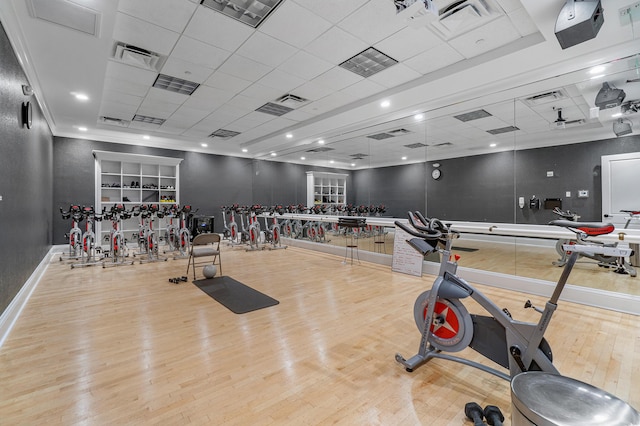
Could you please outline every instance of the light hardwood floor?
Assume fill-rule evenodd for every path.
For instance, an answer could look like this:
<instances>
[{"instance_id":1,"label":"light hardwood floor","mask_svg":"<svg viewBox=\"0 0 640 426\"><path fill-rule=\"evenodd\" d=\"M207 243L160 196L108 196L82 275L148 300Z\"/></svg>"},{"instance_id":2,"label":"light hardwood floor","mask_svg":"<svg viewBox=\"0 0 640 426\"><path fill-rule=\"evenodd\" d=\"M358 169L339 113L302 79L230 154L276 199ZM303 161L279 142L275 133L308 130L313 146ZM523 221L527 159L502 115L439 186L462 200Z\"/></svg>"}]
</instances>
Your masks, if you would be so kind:
<instances>
[{"instance_id":1,"label":"light hardwood floor","mask_svg":"<svg viewBox=\"0 0 640 426\"><path fill-rule=\"evenodd\" d=\"M97 267L74 270L54 259L0 351L0 423L4 425L64 424L139 424L324 425L470 425L462 412L467 401L498 405L509 419L511 409L508 383L478 370L447 361L434 360L409 374L394 360L394 354L413 355L420 341L412 313L415 297L430 286L433 276L415 277L391 272L388 267L365 263L344 266L340 257L290 247L286 250L249 252L224 246L222 257L224 273L281 301L276 306L236 316L189 282L177 285L168 282L168 278L185 274L186 260L104 269ZM555 363L562 373L604 389L640 408L640 317L562 302L546 336L554 350ZM537 320L537 313L521 308L528 295L483 286L479 288L519 319ZM480 362L482 358L467 348L462 354ZM544 298L531 297L535 304L544 304ZM465 303L471 312L478 309L471 303Z\"/></svg>"}]
</instances>

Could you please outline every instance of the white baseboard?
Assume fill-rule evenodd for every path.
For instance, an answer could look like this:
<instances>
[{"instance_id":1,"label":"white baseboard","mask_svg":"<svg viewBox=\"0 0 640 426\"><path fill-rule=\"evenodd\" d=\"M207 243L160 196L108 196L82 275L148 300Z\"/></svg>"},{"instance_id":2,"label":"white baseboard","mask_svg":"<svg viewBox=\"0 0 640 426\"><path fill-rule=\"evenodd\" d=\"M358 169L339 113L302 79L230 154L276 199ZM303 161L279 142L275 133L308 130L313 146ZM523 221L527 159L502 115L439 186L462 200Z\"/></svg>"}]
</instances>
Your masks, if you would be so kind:
<instances>
[{"instance_id":1,"label":"white baseboard","mask_svg":"<svg viewBox=\"0 0 640 426\"><path fill-rule=\"evenodd\" d=\"M39 264L14 298L0 316L0 348L1 348L16 322L22 311L39 282L52 258L58 250L55 248L59 246L52 246L47 254L43 258Z\"/></svg>"}]
</instances>

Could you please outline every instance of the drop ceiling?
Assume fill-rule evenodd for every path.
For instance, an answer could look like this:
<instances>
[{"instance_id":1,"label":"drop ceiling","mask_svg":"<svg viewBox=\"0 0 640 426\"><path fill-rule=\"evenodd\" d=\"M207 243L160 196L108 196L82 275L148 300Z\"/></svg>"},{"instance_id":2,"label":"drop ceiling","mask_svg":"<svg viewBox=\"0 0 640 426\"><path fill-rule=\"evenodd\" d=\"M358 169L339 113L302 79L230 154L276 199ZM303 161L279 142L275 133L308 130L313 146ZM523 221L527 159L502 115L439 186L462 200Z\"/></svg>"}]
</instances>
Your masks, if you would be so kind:
<instances>
[{"instance_id":1,"label":"drop ceiling","mask_svg":"<svg viewBox=\"0 0 640 426\"><path fill-rule=\"evenodd\" d=\"M563 50L554 35L554 24L565 0L467 0L469 7L456 18L418 25L397 12L392 0L284 0L279 4L273 0L230 1L160 0L3 0L0 4L0 19L22 64L54 136L61 136L343 168L375 167L485 153L500 150L589 141L613 137L611 111L593 112L595 97L604 80L626 91L627 100L640 99L639 43L640 23L630 1L608 0L605 4L605 23L596 38ZM378 71L364 61L355 65L369 68L363 72L353 72L341 65L365 51L387 55L386 68ZM256 28L246 23L257 21L236 5L267 15ZM597 64L606 64L603 77L595 78L588 71ZM215 9L224 3L227 10L244 18L231 17ZM434 0L440 11L457 1ZM631 114L635 135L640 131L640 117ZM72 94L85 93L90 99L81 103ZM558 126L558 109L567 125ZM471 112L471 120L455 118Z\"/></svg>"}]
</instances>

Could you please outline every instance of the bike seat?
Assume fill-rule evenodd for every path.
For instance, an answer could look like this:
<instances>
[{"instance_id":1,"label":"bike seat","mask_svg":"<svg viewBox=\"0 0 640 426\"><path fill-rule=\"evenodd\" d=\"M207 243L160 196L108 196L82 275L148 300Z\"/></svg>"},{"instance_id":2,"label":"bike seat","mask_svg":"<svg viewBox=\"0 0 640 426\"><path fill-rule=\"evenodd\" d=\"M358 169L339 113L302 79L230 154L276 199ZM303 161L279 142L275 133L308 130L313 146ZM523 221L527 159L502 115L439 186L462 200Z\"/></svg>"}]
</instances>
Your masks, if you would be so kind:
<instances>
[{"instance_id":1,"label":"bike seat","mask_svg":"<svg viewBox=\"0 0 640 426\"><path fill-rule=\"evenodd\" d=\"M611 233L615 229L614 225L610 223L594 222L579 222L567 220L554 220L550 222L549 221L549 225L559 226L567 228L571 230L576 229L580 231L589 236L596 236L603 235Z\"/></svg>"}]
</instances>

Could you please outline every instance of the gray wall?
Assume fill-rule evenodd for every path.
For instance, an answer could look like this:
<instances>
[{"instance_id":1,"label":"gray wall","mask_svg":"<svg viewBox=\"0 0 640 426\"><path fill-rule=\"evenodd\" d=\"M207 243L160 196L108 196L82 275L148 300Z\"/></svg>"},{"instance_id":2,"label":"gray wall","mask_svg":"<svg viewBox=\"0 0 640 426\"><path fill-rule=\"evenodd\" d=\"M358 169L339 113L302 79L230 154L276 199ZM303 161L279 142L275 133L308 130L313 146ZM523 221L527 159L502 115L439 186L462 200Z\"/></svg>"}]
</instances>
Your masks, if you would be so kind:
<instances>
[{"instance_id":1,"label":"gray wall","mask_svg":"<svg viewBox=\"0 0 640 426\"><path fill-rule=\"evenodd\" d=\"M306 204L306 171L343 172L334 169L314 168L300 165L215 155L127 145L70 138L55 137L53 145L54 157L53 189L54 223L54 244L65 244L65 235L69 230L70 222L61 218L59 208L67 209L71 204L86 205L93 205L95 201L95 165L92 151L97 150L180 158L180 198L181 204L191 204L197 211L197 215L214 216L215 232L221 232L223 228L221 207L236 203L242 205L260 204L270 206L276 204Z\"/></svg>"},{"instance_id":2,"label":"gray wall","mask_svg":"<svg viewBox=\"0 0 640 426\"><path fill-rule=\"evenodd\" d=\"M22 91L22 85L28 82L18 62L4 30L0 25L0 178L0 194L3 198L0 202L0 313L3 312L50 248L52 231L52 136L49 128L42 115L34 96L26 97ZM21 104L29 100L33 106L33 125L31 129L23 128L21 122Z\"/></svg>"}]
</instances>

